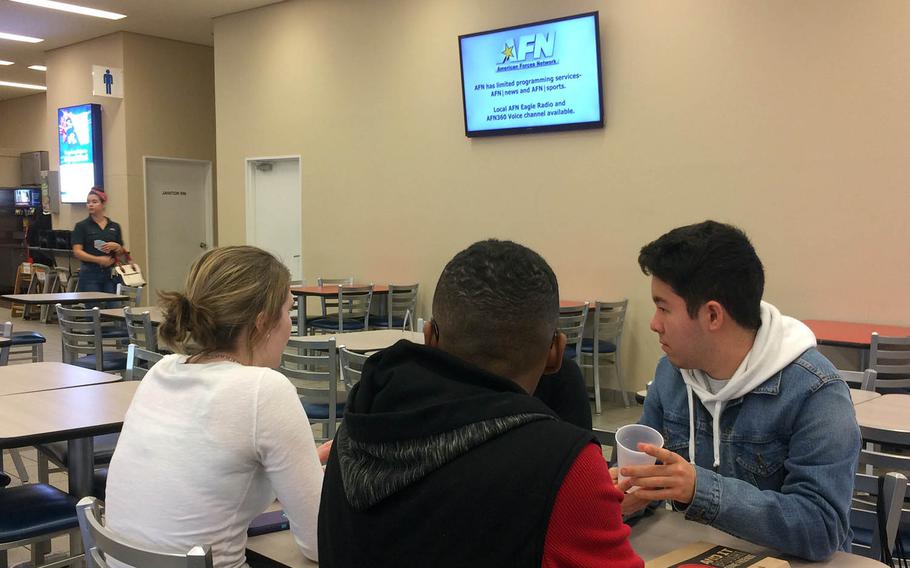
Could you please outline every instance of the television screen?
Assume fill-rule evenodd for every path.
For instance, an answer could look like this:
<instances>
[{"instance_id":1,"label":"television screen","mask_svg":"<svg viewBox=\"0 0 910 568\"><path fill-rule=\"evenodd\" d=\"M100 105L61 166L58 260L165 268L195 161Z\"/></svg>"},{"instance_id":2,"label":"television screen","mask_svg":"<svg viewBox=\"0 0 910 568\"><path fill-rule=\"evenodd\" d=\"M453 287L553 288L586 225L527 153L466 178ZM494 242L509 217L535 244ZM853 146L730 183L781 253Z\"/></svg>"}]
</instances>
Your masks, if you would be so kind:
<instances>
[{"instance_id":1,"label":"television screen","mask_svg":"<svg viewBox=\"0 0 910 568\"><path fill-rule=\"evenodd\" d=\"M546 21L459 36L466 136L471 137L544 131L604 127L598 11Z\"/></svg>"},{"instance_id":2,"label":"television screen","mask_svg":"<svg viewBox=\"0 0 910 568\"><path fill-rule=\"evenodd\" d=\"M92 186L103 186L103 157L101 135L101 106L96 104L87 104L58 109L59 167L60 197L63 203L84 203Z\"/></svg>"},{"instance_id":3,"label":"television screen","mask_svg":"<svg viewBox=\"0 0 910 568\"><path fill-rule=\"evenodd\" d=\"M21 189L14 189L14 202L16 207L31 207L31 190L27 188L23 188Z\"/></svg>"}]
</instances>

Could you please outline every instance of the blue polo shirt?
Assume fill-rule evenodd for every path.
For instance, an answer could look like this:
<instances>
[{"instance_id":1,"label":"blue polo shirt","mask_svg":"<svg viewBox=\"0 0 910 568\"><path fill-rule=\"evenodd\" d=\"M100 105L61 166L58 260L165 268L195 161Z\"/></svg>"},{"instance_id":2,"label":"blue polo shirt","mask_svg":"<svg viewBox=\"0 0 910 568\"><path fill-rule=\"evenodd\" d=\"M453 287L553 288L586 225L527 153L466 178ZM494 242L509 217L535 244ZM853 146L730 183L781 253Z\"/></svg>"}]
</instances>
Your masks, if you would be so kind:
<instances>
[{"instance_id":1,"label":"blue polo shirt","mask_svg":"<svg viewBox=\"0 0 910 568\"><path fill-rule=\"evenodd\" d=\"M103 230L89 215L87 218L77 223L72 231L71 240L72 245L82 245L85 252L94 256L105 256L109 255L94 246L96 240L107 242L115 242L123 246L123 241L122 230L119 224L109 219Z\"/></svg>"}]
</instances>

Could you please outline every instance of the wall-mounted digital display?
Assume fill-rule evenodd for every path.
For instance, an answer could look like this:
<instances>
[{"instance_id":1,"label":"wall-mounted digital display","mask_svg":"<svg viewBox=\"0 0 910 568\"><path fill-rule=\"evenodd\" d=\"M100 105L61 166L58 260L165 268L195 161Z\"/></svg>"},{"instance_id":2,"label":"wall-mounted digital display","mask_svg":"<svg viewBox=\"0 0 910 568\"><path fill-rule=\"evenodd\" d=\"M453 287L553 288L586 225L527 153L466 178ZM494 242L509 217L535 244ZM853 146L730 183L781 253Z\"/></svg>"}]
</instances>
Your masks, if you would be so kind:
<instances>
[{"instance_id":1,"label":"wall-mounted digital display","mask_svg":"<svg viewBox=\"0 0 910 568\"><path fill-rule=\"evenodd\" d=\"M103 159L101 125L101 106L96 104L86 104L58 109L59 166L60 196L62 203L84 203L91 186L104 186L103 177Z\"/></svg>"},{"instance_id":2,"label":"wall-mounted digital display","mask_svg":"<svg viewBox=\"0 0 910 568\"><path fill-rule=\"evenodd\" d=\"M466 135L470 137L543 131L604 127L598 12L592 12L568 17L459 36Z\"/></svg>"},{"instance_id":3,"label":"wall-mounted digital display","mask_svg":"<svg viewBox=\"0 0 910 568\"><path fill-rule=\"evenodd\" d=\"M22 188L20 189L14 189L14 202L16 207L31 207L31 190L27 188Z\"/></svg>"}]
</instances>

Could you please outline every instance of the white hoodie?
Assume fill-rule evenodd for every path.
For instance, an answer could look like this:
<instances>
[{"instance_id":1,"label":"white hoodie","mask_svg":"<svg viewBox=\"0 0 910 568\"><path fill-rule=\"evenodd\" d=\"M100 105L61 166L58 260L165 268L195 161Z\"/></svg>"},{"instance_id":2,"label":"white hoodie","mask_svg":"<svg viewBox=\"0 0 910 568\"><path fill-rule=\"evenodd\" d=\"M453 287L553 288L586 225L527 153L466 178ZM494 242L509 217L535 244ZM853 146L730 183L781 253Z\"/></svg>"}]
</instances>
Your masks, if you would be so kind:
<instances>
[{"instance_id":1,"label":"white hoodie","mask_svg":"<svg viewBox=\"0 0 910 568\"><path fill-rule=\"evenodd\" d=\"M806 350L816 345L816 338L807 326L794 318L783 316L775 306L763 301L760 308L761 324L752 347L732 376L721 389L713 394L708 388L708 376L704 371L695 369L680 369L687 390L689 411L689 454L691 463L695 465L695 420L693 392L713 417L714 468L720 466L720 419L727 402L744 396L782 370Z\"/></svg>"}]
</instances>

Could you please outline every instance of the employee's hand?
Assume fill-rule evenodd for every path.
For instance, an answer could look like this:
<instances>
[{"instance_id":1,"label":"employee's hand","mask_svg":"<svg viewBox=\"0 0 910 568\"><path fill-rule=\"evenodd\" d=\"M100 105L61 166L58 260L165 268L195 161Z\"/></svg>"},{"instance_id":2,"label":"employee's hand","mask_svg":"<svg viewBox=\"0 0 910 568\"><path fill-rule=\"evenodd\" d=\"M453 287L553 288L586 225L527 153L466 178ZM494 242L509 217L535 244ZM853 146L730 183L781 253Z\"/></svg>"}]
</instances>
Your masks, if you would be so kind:
<instances>
[{"instance_id":1,"label":"employee's hand","mask_svg":"<svg viewBox=\"0 0 910 568\"><path fill-rule=\"evenodd\" d=\"M613 483L624 493L623 500L621 504L621 512L623 516L629 515L645 508L648 504L649 500L640 498L635 494L638 492L626 493L631 486L627 479L620 484L618 480L618 474L619 470L616 466L609 469Z\"/></svg>"},{"instance_id":2,"label":"employee's hand","mask_svg":"<svg viewBox=\"0 0 910 568\"><path fill-rule=\"evenodd\" d=\"M695 467L678 454L663 448L648 444L639 444L639 450L656 458L662 464L656 465L626 466L620 471L627 479L618 487L624 491L635 485L639 488L632 494L637 498L649 501L656 500L671 500L686 504L691 503L694 495L696 476Z\"/></svg>"},{"instance_id":3,"label":"employee's hand","mask_svg":"<svg viewBox=\"0 0 910 568\"><path fill-rule=\"evenodd\" d=\"M122 247L118 243L114 242L106 242L101 248L102 251L106 253L118 253Z\"/></svg>"},{"instance_id":4,"label":"employee's hand","mask_svg":"<svg viewBox=\"0 0 910 568\"><path fill-rule=\"evenodd\" d=\"M99 259L98 263L103 267L113 267L117 262L115 258L111 256L103 256L101 257L96 257Z\"/></svg>"},{"instance_id":5,"label":"employee's hand","mask_svg":"<svg viewBox=\"0 0 910 568\"><path fill-rule=\"evenodd\" d=\"M329 457L333 441L330 440L317 447L317 454L319 458L321 464L326 464Z\"/></svg>"}]
</instances>

